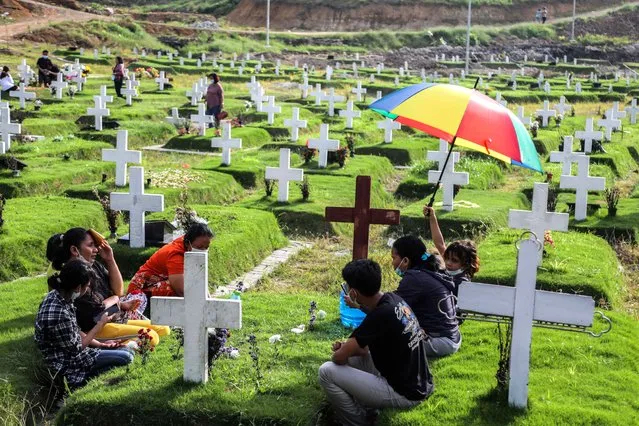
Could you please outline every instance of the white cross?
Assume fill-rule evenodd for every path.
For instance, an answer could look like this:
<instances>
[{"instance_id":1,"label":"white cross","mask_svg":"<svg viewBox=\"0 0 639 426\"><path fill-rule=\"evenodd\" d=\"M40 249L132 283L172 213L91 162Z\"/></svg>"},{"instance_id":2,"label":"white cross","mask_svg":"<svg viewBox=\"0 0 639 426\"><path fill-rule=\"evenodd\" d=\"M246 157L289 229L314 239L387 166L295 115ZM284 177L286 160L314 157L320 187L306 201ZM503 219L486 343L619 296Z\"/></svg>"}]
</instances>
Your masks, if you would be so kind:
<instances>
[{"instance_id":1,"label":"white cross","mask_svg":"<svg viewBox=\"0 0 639 426\"><path fill-rule=\"evenodd\" d=\"M353 109L353 101L348 100L346 110L339 110L339 117L346 117L346 121L345 128L352 129L353 127L353 118L357 118L361 117L361 111Z\"/></svg>"},{"instance_id":2,"label":"white cross","mask_svg":"<svg viewBox=\"0 0 639 426\"><path fill-rule=\"evenodd\" d=\"M356 88L352 88L351 93L352 93L356 95L356 100L357 102L361 102L363 100L361 95L365 95L367 93L367 89L362 87L362 82L358 80ZM370 75L374 77L373 73Z\"/></svg>"},{"instance_id":3,"label":"white cross","mask_svg":"<svg viewBox=\"0 0 639 426\"><path fill-rule=\"evenodd\" d=\"M79 92L82 91L83 87L83 85L86 81L86 78L83 77L81 71L79 71L77 75L73 77L72 77L71 81L72 81L77 84L77 89Z\"/></svg>"},{"instance_id":4,"label":"white cross","mask_svg":"<svg viewBox=\"0 0 639 426\"><path fill-rule=\"evenodd\" d=\"M310 92L310 96L315 98L315 106L321 106L321 103L324 98L325 94L321 89L321 85L320 83L316 83L315 89Z\"/></svg>"},{"instance_id":5,"label":"white cross","mask_svg":"<svg viewBox=\"0 0 639 426\"><path fill-rule=\"evenodd\" d=\"M278 202L287 202L289 198L289 181L303 181L303 169L294 169L290 168L290 149L286 148L282 148L280 151L280 157L279 168L271 167L266 167L265 178L271 180L278 180Z\"/></svg>"},{"instance_id":6,"label":"white cross","mask_svg":"<svg viewBox=\"0 0 639 426\"><path fill-rule=\"evenodd\" d=\"M167 117L165 117L165 121L176 126L182 123L183 119L179 116L179 112L177 107L173 107L171 110L171 116Z\"/></svg>"},{"instance_id":7,"label":"white cross","mask_svg":"<svg viewBox=\"0 0 639 426\"><path fill-rule=\"evenodd\" d=\"M593 141L602 141L604 136L602 131L594 131L594 122L593 118L587 118L586 122L585 131L575 131L575 138L579 139L584 141L584 153L588 154L592 152L592 145Z\"/></svg>"},{"instance_id":8,"label":"white cross","mask_svg":"<svg viewBox=\"0 0 639 426\"><path fill-rule=\"evenodd\" d=\"M169 52L167 53L168 59L169 61L173 61L173 53Z\"/></svg>"},{"instance_id":9,"label":"white cross","mask_svg":"<svg viewBox=\"0 0 639 426\"><path fill-rule=\"evenodd\" d=\"M391 143L393 139L393 130L397 130L401 129L401 124L398 122L396 122L389 118L384 119L384 120L377 122L377 129L384 129L384 143Z\"/></svg>"},{"instance_id":10,"label":"white cross","mask_svg":"<svg viewBox=\"0 0 639 426\"><path fill-rule=\"evenodd\" d=\"M612 135L613 130L617 128L621 125L621 121L611 117L607 114L605 119L600 119L597 121L597 125L605 128L605 136L606 140L611 141Z\"/></svg>"},{"instance_id":11,"label":"white cross","mask_svg":"<svg viewBox=\"0 0 639 426\"><path fill-rule=\"evenodd\" d=\"M26 59L23 59L21 64L17 68L19 72L20 76L22 82L26 83L28 85L34 73L29 65L26 64Z\"/></svg>"},{"instance_id":12,"label":"white cross","mask_svg":"<svg viewBox=\"0 0 639 426\"><path fill-rule=\"evenodd\" d=\"M556 115L556 110L550 110L549 107L549 101L545 99L542 109L535 112L536 115L542 117L542 127L546 127L548 126L548 122L550 117L555 117Z\"/></svg>"},{"instance_id":13,"label":"white cross","mask_svg":"<svg viewBox=\"0 0 639 426\"><path fill-rule=\"evenodd\" d=\"M565 213L556 213L547 211L548 194L548 184L544 183L535 183L534 186L532 204L532 211L528 211L512 209L509 212L508 227L516 229L526 229L531 231L542 241L546 230L568 231L569 215ZM538 251L538 264L540 265L542 261L543 250Z\"/></svg>"},{"instance_id":14,"label":"white cross","mask_svg":"<svg viewBox=\"0 0 639 426\"><path fill-rule=\"evenodd\" d=\"M637 99L633 98L631 102L631 106L626 108L626 112L630 115L630 123L634 125L635 124L637 123L637 115L639 112L639 108L637 105Z\"/></svg>"},{"instance_id":15,"label":"white cross","mask_svg":"<svg viewBox=\"0 0 639 426\"><path fill-rule=\"evenodd\" d=\"M105 85L101 85L100 88L100 93L99 97L101 98L102 104L106 106L107 103L112 102L113 102L113 96L107 95L107 86Z\"/></svg>"},{"instance_id":16,"label":"white cross","mask_svg":"<svg viewBox=\"0 0 639 426\"><path fill-rule=\"evenodd\" d=\"M502 98L501 92L497 92L496 95L496 102L500 104L505 107L507 106L508 102Z\"/></svg>"},{"instance_id":17,"label":"white cross","mask_svg":"<svg viewBox=\"0 0 639 426\"><path fill-rule=\"evenodd\" d=\"M256 91L259 87L261 87L260 83L257 80L255 75L252 75L251 78L250 82L246 83L247 88L248 86L249 92L251 94Z\"/></svg>"},{"instance_id":18,"label":"white cross","mask_svg":"<svg viewBox=\"0 0 639 426\"><path fill-rule=\"evenodd\" d=\"M127 163L141 164L142 156L141 151L128 150L128 130L119 130L117 133L117 138L116 149L102 149L102 161L116 162L115 185L121 187L126 186L127 174Z\"/></svg>"},{"instance_id":19,"label":"white cross","mask_svg":"<svg viewBox=\"0 0 639 426\"><path fill-rule=\"evenodd\" d=\"M128 81L132 82L131 83L131 87L133 88L136 88L140 86L140 81L136 80L135 73L131 73ZM136 97L138 96L137 91L135 95Z\"/></svg>"},{"instance_id":20,"label":"white cross","mask_svg":"<svg viewBox=\"0 0 639 426\"><path fill-rule=\"evenodd\" d=\"M531 117L529 116L524 116L524 107L522 106L518 106L517 109L517 118L526 126L530 126L531 122Z\"/></svg>"},{"instance_id":21,"label":"white cross","mask_svg":"<svg viewBox=\"0 0 639 426\"><path fill-rule=\"evenodd\" d=\"M221 122L222 132L222 137L213 138L211 141L211 147L216 148L222 148L222 164L227 165L227 166L231 164L231 148L238 149L242 148L242 139L237 138L235 139L231 138L231 124L229 120L225 120Z\"/></svg>"},{"instance_id":22,"label":"white cross","mask_svg":"<svg viewBox=\"0 0 639 426\"><path fill-rule=\"evenodd\" d=\"M68 83L64 81L63 80L63 75L61 72L57 74L57 79L54 81L50 83L50 86L54 88L56 92L56 99L62 99L63 94L62 90L68 87Z\"/></svg>"},{"instance_id":23,"label":"white cross","mask_svg":"<svg viewBox=\"0 0 639 426\"><path fill-rule=\"evenodd\" d=\"M192 89L186 91L186 95L189 99L190 97L191 105L192 106L197 106L199 101L200 100L202 96L202 91L201 93L199 82L194 82L192 86Z\"/></svg>"},{"instance_id":24,"label":"white cross","mask_svg":"<svg viewBox=\"0 0 639 426\"><path fill-rule=\"evenodd\" d=\"M134 96L138 96L137 88L136 90L133 86L133 82L131 80L127 80L125 89L121 90L121 94L125 95L126 105L131 107L132 103L132 97Z\"/></svg>"},{"instance_id":25,"label":"white cross","mask_svg":"<svg viewBox=\"0 0 639 426\"><path fill-rule=\"evenodd\" d=\"M299 128L307 128L307 120L299 120L299 113L300 109L297 107L292 107L292 119L284 119L284 126L291 128L291 141L296 142L299 137Z\"/></svg>"},{"instance_id":26,"label":"white cross","mask_svg":"<svg viewBox=\"0 0 639 426\"><path fill-rule=\"evenodd\" d=\"M21 110L25 108L25 101L27 100L34 99L36 98L36 94L34 92L30 92L25 90L25 85L24 83L20 83L19 90L15 91L10 91L9 94L10 97L15 97L19 98L20 106Z\"/></svg>"},{"instance_id":27,"label":"white cross","mask_svg":"<svg viewBox=\"0 0 639 426\"><path fill-rule=\"evenodd\" d=\"M21 131L21 124L14 124L10 122L10 111L8 107L5 108L0 108L0 133L1 137L0 142L0 154L4 154L10 149L11 145L11 134L19 134Z\"/></svg>"},{"instance_id":28,"label":"white cross","mask_svg":"<svg viewBox=\"0 0 639 426\"><path fill-rule=\"evenodd\" d=\"M192 122L198 124L200 129L198 134L204 137L209 124L214 122L214 117L206 114L206 106L203 104L198 104L198 114L191 114L190 118Z\"/></svg>"},{"instance_id":29,"label":"white cross","mask_svg":"<svg viewBox=\"0 0 639 426\"><path fill-rule=\"evenodd\" d=\"M577 176L560 176L560 188L576 189L575 216L575 220L580 221L587 218L588 191L600 191L605 189L605 178L601 177L591 177L589 174L589 167L590 157L584 155L579 157L577 161L578 165L578 172Z\"/></svg>"},{"instance_id":30,"label":"white cross","mask_svg":"<svg viewBox=\"0 0 639 426\"><path fill-rule=\"evenodd\" d=\"M95 122L94 126L96 131L100 131L103 129L102 122L102 118L106 116L110 116L110 112L108 108L105 107L100 96L94 96L94 108L87 108L87 115L95 116L94 117Z\"/></svg>"},{"instance_id":31,"label":"white cross","mask_svg":"<svg viewBox=\"0 0 639 426\"><path fill-rule=\"evenodd\" d=\"M449 161L444 170L429 170L428 177L429 183L437 183L441 174L441 184L443 188L443 210L448 211L452 211L454 202L454 185L467 185L469 182L469 174L466 172L458 172L454 171L454 162Z\"/></svg>"},{"instance_id":32,"label":"white cross","mask_svg":"<svg viewBox=\"0 0 639 426\"><path fill-rule=\"evenodd\" d=\"M110 194L110 201L112 210L120 210L129 211L129 237L130 247L135 248L141 248L145 247L145 212L159 212L164 210L164 199L163 195L145 194L144 189L144 167L135 166L130 168L129 189L129 193L120 193L114 192Z\"/></svg>"},{"instance_id":33,"label":"white cross","mask_svg":"<svg viewBox=\"0 0 639 426\"><path fill-rule=\"evenodd\" d=\"M265 96L265 91L262 87L258 87L256 91L252 94L252 99L255 103L256 111L259 112L263 112L263 104L268 100L268 96Z\"/></svg>"},{"instance_id":34,"label":"white cross","mask_svg":"<svg viewBox=\"0 0 639 426\"><path fill-rule=\"evenodd\" d=\"M544 85L544 91L547 95L548 94L551 92L551 87L549 82L547 80Z\"/></svg>"},{"instance_id":35,"label":"white cross","mask_svg":"<svg viewBox=\"0 0 639 426\"><path fill-rule=\"evenodd\" d=\"M267 113L267 122L270 126L274 124L274 120L275 114L281 112L281 107L276 105L274 96L269 96L267 102L266 106L262 105L262 111Z\"/></svg>"},{"instance_id":36,"label":"white cross","mask_svg":"<svg viewBox=\"0 0 639 426\"><path fill-rule=\"evenodd\" d=\"M340 95L335 95L335 89L330 87L328 95L324 95L323 100L327 100L328 102L328 113L329 117L333 117L335 112L335 103L338 102L343 102L345 99L345 97Z\"/></svg>"},{"instance_id":37,"label":"white cross","mask_svg":"<svg viewBox=\"0 0 639 426\"><path fill-rule=\"evenodd\" d=\"M159 77L155 79L155 82L158 83L159 87L159 90L162 91L164 90L164 85L169 82L169 79L165 78L165 73L164 71L160 71L160 73Z\"/></svg>"},{"instance_id":38,"label":"white cross","mask_svg":"<svg viewBox=\"0 0 639 426\"><path fill-rule=\"evenodd\" d=\"M462 283L459 288L458 308L463 311L512 318L512 341L510 353L509 405L519 408L526 408L528 399L528 384L533 321L548 322L586 327L591 325L594 312L594 301L591 297L571 294L535 290L537 277L537 262L531 260L536 258L540 242L531 239L521 242L518 255L515 287L476 283Z\"/></svg>"},{"instance_id":39,"label":"white cross","mask_svg":"<svg viewBox=\"0 0 639 426\"><path fill-rule=\"evenodd\" d=\"M327 167L327 156L329 151L337 151L340 146L339 140L333 139L329 139L329 124L321 124L320 131L320 137L317 139L309 139L308 143L308 147L312 149L317 149L319 153L318 165L321 169Z\"/></svg>"},{"instance_id":40,"label":"white cross","mask_svg":"<svg viewBox=\"0 0 639 426\"><path fill-rule=\"evenodd\" d=\"M302 99L306 99L307 98L309 93L309 89L312 89L313 86L308 84L308 75L305 74L303 77L303 82L298 86L299 88L302 92Z\"/></svg>"},{"instance_id":41,"label":"white cross","mask_svg":"<svg viewBox=\"0 0 639 426\"><path fill-rule=\"evenodd\" d=\"M242 325L242 306L240 300L218 299L210 298L208 288L208 253L195 252L189 251L184 254L184 297L151 297L151 318L154 323L182 327L184 335L184 367L183 378L185 382L204 383L208 382L208 352L209 348L208 335L208 328L223 328L240 329Z\"/></svg>"},{"instance_id":42,"label":"white cross","mask_svg":"<svg viewBox=\"0 0 639 426\"><path fill-rule=\"evenodd\" d=\"M613 103L613 109L612 107L613 118L618 119L622 119L626 117L627 113L628 112L619 109L620 102L616 101L614 102Z\"/></svg>"},{"instance_id":43,"label":"white cross","mask_svg":"<svg viewBox=\"0 0 639 426\"><path fill-rule=\"evenodd\" d=\"M560 114L565 115L566 111L569 111L571 108L570 104L566 104L566 100L565 96L562 95L560 98L560 102L559 103L554 105L554 109Z\"/></svg>"},{"instance_id":44,"label":"white cross","mask_svg":"<svg viewBox=\"0 0 639 426\"><path fill-rule=\"evenodd\" d=\"M438 171L442 170L447 157L449 152L449 145L447 141L443 139L439 139L439 151L427 151L427 159L438 163ZM449 158L449 162L455 163L459 162L460 158L460 152L454 151Z\"/></svg>"},{"instance_id":45,"label":"white cross","mask_svg":"<svg viewBox=\"0 0 639 426\"><path fill-rule=\"evenodd\" d=\"M159 60L162 56L162 51L158 51L157 53L157 57Z\"/></svg>"},{"instance_id":46,"label":"white cross","mask_svg":"<svg viewBox=\"0 0 639 426\"><path fill-rule=\"evenodd\" d=\"M325 77L326 77L326 81L330 81L333 73L333 68L331 66L327 66L326 68L326 72Z\"/></svg>"},{"instance_id":47,"label":"white cross","mask_svg":"<svg viewBox=\"0 0 639 426\"><path fill-rule=\"evenodd\" d=\"M554 151L550 153L550 162L562 163L562 175L571 175L572 163L577 162L578 158L584 155L584 152L573 152L573 136L564 136L563 149L562 151Z\"/></svg>"},{"instance_id":48,"label":"white cross","mask_svg":"<svg viewBox=\"0 0 639 426\"><path fill-rule=\"evenodd\" d=\"M577 94L581 94L582 92L582 87L581 82L577 82L575 85L575 91Z\"/></svg>"}]
</instances>

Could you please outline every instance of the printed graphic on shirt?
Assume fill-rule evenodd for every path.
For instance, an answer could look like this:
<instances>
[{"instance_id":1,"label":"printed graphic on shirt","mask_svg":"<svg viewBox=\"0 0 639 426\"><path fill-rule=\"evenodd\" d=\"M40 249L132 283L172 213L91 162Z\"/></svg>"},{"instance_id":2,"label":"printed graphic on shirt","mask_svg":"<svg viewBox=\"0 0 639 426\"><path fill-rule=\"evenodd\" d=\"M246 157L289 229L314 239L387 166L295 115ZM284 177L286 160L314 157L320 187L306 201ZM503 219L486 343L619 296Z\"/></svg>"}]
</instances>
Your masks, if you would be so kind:
<instances>
[{"instance_id":1,"label":"printed graphic on shirt","mask_svg":"<svg viewBox=\"0 0 639 426\"><path fill-rule=\"evenodd\" d=\"M421 327L415 315L406 302L402 301L395 306L395 311L397 318L404 326L403 334L410 334L409 343L409 348L413 351L425 337L425 333Z\"/></svg>"}]
</instances>

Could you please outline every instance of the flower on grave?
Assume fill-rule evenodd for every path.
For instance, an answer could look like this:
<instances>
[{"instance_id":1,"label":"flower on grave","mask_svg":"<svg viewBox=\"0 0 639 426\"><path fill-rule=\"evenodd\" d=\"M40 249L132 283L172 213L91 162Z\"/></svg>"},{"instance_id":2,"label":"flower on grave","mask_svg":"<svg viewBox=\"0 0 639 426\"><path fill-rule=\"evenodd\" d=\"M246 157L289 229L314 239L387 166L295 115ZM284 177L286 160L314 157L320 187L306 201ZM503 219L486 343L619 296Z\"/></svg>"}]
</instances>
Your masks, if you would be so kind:
<instances>
[{"instance_id":1,"label":"flower on grave","mask_svg":"<svg viewBox=\"0 0 639 426\"><path fill-rule=\"evenodd\" d=\"M546 172L546 176L545 183L551 183L553 178L553 173L549 172Z\"/></svg>"},{"instance_id":2,"label":"flower on grave","mask_svg":"<svg viewBox=\"0 0 639 426\"><path fill-rule=\"evenodd\" d=\"M67 88L67 94L73 99L78 90L77 86L73 85L69 85Z\"/></svg>"},{"instance_id":3,"label":"flower on grave","mask_svg":"<svg viewBox=\"0 0 639 426\"><path fill-rule=\"evenodd\" d=\"M245 107L246 111L249 111L253 106L253 102L249 101L245 101Z\"/></svg>"},{"instance_id":4,"label":"flower on grave","mask_svg":"<svg viewBox=\"0 0 639 426\"><path fill-rule=\"evenodd\" d=\"M110 234L109 238L115 238L118 224L118 220L122 212L116 210L112 210L110 204L110 197L108 194L104 196L100 196L98 189L94 186L93 192L101 206L107 220L109 229L111 234Z\"/></svg>"},{"instance_id":5,"label":"flower on grave","mask_svg":"<svg viewBox=\"0 0 639 426\"><path fill-rule=\"evenodd\" d=\"M276 334L269 338L269 343L271 344L275 344L282 341L281 336L282 335Z\"/></svg>"},{"instance_id":6,"label":"flower on grave","mask_svg":"<svg viewBox=\"0 0 639 426\"><path fill-rule=\"evenodd\" d=\"M550 230L546 230L544 234L544 245L549 245L554 248L555 248L555 243L554 241Z\"/></svg>"},{"instance_id":7,"label":"flower on grave","mask_svg":"<svg viewBox=\"0 0 639 426\"><path fill-rule=\"evenodd\" d=\"M92 72L91 68L87 65L83 65L82 68L82 73L83 77L85 77Z\"/></svg>"},{"instance_id":8,"label":"flower on grave","mask_svg":"<svg viewBox=\"0 0 639 426\"><path fill-rule=\"evenodd\" d=\"M221 137L221 131L218 127L218 129L215 129L215 136L217 137Z\"/></svg>"},{"instance_id":9,"label":"flower on grave","mask_svg":"<svg viewBox=\"0 0 639 426\"><path fill-rule=\"evenodd\" d=\"M563 114L558 114L554 117L556 125L558 127L559 127L564 118Z\"/></svg>"},{"instance_id":10,"label":"flower on grave","mask_svg":"<svg viewBox=\"0 0 639 426\"><path fill-rule=\"evenodd\" d=\"M243 127L243 123L241 115L240 117L235 117L230 120L231 127Z\"/></svg>"},{"instance_id":11,"label":"flower on grave","mask_svg":"<svg viewBox=\"0 0 639 426\"><path fill-rule=\"evenodd\" d=\"M538 120L534 120L530 125L530 131L533 137L537 137L539 128L539 122Z\"/></svg>"},{"instance_id":12,"label":"flower on grave","mask_svg":"<svg viewBox=\"0 0 639 426\"><path fill-rule=\"evenodd\" d=\"M40 110L43 104L41 100L40 99L36 99L34 102L34 108L36 111Z\"/></svg>"},{"instance_id":13,"label":"flower on grave","mask_svg":"<svg viewBox=\"0 0 639 426\"><path fill-rule=\"evenodd\" d=\"M324 320L326 318L327 314L324 310L319 310L317 313L317 318L320 320Z\"/></svg>"},{"instance_id":14,"label":"flower on grave","mask_svg":"<svg viewBox=\"0 0 639 426\"><path fill-rule=\"evenodd\" d=\"M151 328L142 328L138 330L137 342L138 346L137 353L141 355L142 359L143 366L148 360L149 354L155 350L152 343Z\"/></svg>"}]
</instances>

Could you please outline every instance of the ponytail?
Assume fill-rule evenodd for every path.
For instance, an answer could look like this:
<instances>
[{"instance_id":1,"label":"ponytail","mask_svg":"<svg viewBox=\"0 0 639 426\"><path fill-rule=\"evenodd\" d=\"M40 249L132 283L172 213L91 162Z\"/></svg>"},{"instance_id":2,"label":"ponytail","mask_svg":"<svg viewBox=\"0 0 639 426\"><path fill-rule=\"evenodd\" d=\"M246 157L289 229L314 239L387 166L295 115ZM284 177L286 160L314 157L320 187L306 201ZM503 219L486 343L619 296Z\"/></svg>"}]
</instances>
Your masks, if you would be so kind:
<instances>
[{"instance_id":1,"label":"ponytail","mask_svg":"<svg viewBox=\"0 0 639 426\"><path fill-rule=\"evenodd\" d=\"M87 230L83 228L73 228L68 230L65 234L55 234L47 241L46 256L51 263L53 268L59 271L63 268L64 264L71 258L71 247L74 246L79 248L87 235Z\"/></svg>"},{"instance_id":2,"label":"ponytail","mask_svg":"<svg viewBox=\"0 0 639 426\"><path fill-rule=\"evenodd\" d=\"M61 271L49 277L48 282L49 288L60 291L63 291L67 292L86 285L90 283L90 281L96 277L90 265L84 259L73 259L65 264L61 269Z\"/></svg>"}]
</instances>

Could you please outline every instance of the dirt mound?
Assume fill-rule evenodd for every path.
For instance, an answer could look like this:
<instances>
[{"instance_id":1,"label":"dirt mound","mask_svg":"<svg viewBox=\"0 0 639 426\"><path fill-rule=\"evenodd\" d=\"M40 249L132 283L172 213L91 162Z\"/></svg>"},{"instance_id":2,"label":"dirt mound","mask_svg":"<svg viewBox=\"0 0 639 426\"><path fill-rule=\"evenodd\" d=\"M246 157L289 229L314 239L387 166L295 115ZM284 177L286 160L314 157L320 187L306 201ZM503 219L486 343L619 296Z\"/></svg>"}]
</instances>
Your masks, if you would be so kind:
<instances>
[{"instance_id":1,"label":"dirt mound","mask_svg":"<svg viewBox=\"0 0 639 426\"><path fill-rule=\"evenodd\" d=\"M271 5L271 25L273 29L288 30L347 31L376 30L382 29L409 30L430 28L437 26L465 25L467 17L467 5L460 5L421 3L409 3L389 4L385 2L374 2L364 5L345 8L336 6L331 0L321 4L308 5L284 1L273 1ZM475 25L494 25L524 22L533 22L535 11L541 4L538 0L518 1L511 5L488 5L482 4L473 6L473 21ZM263 0L241 0L240 4L228 15L228 21L235 25L263 27L266 20L266 8ZM579 13L608 8L624 4L624 0L579 0ZM572 15L573 0L558 0L548 4L550 20L560 17L567 17Z\"/></svg>"},{"instance_id":2,"label":"dirt mound","mask_svg":"<svg viewBox=\"0 0 639 426\"><path fill-rule=\"evenodd\" d=\"M632 41L639 40L639 7L626 10L621 10L614 12L607 16L590 19L577 19L575 27L575 36L578 37L590 34L594 34L615 37L625 37ZM561 26L567 37L571 29L571 24L566 24Z\"/></svg>"},{"instance_id":3,"label":"dirt mound","mask_svg":"<svg viewBox=\"0 0 639 426\"><path fill-rule=\"evenodd\" d=\"M212 15L199 14L176 12L151 12L147 13L135 13L131 14L132 18L139 21L144 21L157 23L178 22L185 23L189 25L193 23L201 21L204 19L215 21L217 19Z\"/></svg>"},{"instance_id":4,"label":"dirt mound","mask_svg":"<svg viewBox=\"0 0 639 426\"><path fill-rule=\"evenodd\" d=\"M31 17L31 11L27 8L17 0L0 0L0 13L8 13L8 17L14 20L20 20Z\"/></svg>"}]
</instances>

